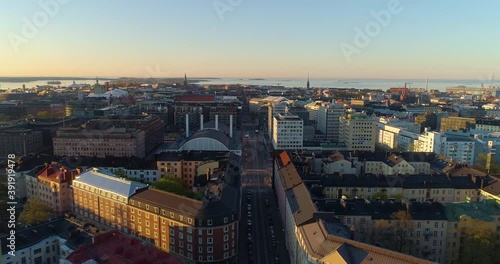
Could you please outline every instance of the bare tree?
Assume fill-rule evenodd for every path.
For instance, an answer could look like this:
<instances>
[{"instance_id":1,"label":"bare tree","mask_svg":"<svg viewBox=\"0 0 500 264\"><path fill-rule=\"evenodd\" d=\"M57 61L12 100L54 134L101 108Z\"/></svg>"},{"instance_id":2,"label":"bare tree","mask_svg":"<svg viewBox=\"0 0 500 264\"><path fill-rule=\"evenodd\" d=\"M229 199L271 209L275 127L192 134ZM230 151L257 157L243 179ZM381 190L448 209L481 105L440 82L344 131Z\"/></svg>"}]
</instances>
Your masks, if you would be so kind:
<instances>
[{"instance_id":1,"label":"bare tree","mask_svg":"<svg viewBox=\"0 0 500 264\"><path fill-rule=\"evenodd\" d=\"M402 210L392 214L390 220L380 220L375 223L373 227L373 231L372 235L374 242L382 247L392 250L404 253L409 253L411 246L411 235L415 228L411 214L406 211Z\"/></svg>"}]
</instances>

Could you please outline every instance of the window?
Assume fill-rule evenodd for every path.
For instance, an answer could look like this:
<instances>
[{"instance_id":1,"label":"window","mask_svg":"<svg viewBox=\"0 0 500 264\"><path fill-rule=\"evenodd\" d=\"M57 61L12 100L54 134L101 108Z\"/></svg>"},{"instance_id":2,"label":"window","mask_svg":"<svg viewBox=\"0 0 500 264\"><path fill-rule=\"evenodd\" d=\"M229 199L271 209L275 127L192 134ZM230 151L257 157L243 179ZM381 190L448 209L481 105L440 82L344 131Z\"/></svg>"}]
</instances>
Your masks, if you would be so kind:
<instances>
[{"instance_id":1,"label":"window","mask_svg":"<svg viewBox=\"0 0 500 264\"><path fill-rule=\"evenodd\" d=\"M213 253L213 247L209 246L211 247L207 247L207 252L209 253Z\"/></svg>"},{"instance_id":2,"label":"window","mask_svg":"<svg viewBox=\"0 0 500 264\"><path fill-rule=\"evenodd\" d=\"M170 235L174 236L175 234L175 230L171 229L170 230Z\"/></svg>"},{"instance_id":3,"label":"window","mask_svg":"<svg viewBox=\"0 0 500 264\"><path fill-rule=\"evenodd\" d=\"M170 244L175 244L175 239L174 238L170 238Z\"/></svg>"},{"instance_id":4,"label":"window","mask_svg":"<svg viewBox=\"0 0 500 264\"><path fill-rule=\"evenodd\" d=\"M207 238L207 244L213 244L213 238Z\"/></svg>"},{"instance_id":5,"label":"window","mask_svg":"<svg viewBox=\"0 0 500 264\"><path fill-rule=\"evenodd\" d=\"M212 220L208 220L207 223L208 226L211 226L212 224Z\"/></svg>"},{"instance_id":6,"label":"window","mask_svg":"<svg viewBox=\"0 0 500 264\"><path fill-rule=\"evenodd\" d=\"M208 235L212 235L213 233L213 229L207 229L207 233Z\"/></svg>"},{"instance_id":7,"label":"window","mask_svg":"<svg viewBox=\"0 0 500 264\"><path fill-rule=\"evenodd\" d=\"M34 250L34 254L38 254L41 253L42 249L40 248Z\"/></svg>"}]
</instances>

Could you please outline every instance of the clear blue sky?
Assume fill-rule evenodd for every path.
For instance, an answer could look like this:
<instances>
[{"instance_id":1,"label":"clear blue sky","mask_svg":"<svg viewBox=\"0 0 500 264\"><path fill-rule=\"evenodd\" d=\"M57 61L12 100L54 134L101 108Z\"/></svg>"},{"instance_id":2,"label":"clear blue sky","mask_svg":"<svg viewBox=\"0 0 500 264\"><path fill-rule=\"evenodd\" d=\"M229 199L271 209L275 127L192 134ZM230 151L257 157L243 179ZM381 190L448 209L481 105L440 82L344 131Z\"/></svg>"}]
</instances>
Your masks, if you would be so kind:
<instances>
[{"instance_id":1,"label":"clear blue sky","mask_svg":"<svg viewBox=\"0 0 500 264\"><path fill-rule=\"evenodd\" d=\"M305 77L309 71L311 77L352 78L414 78L469 79L486 78L495 72L500 76L499 1L425 0L400 0L400 13L391 15L390 23L370 39L370 43L362 47L355 45L356 27L364 31L367 24L377 22L371 13L387 10L389 1L343 1L321 0L315 1L215 0L157 0L153 1L59 0L58 11L51 16L40 6L39 1L14 1L0 0L0 76L152 76L157 77L182 76L185 72L194 77ZM26 35L23 31L27 21L34 21L34 16L40 19L36 34ZM229 6L231 2L238 4L220 15L214 6L218 3ZM358 53L353 53L348 61L342 50L342 45L356 48ZM58 2L58 0L41 0L41 2ZM43 17L46 13L48 20L44 24Z\"/></svg>"}]
</instances>

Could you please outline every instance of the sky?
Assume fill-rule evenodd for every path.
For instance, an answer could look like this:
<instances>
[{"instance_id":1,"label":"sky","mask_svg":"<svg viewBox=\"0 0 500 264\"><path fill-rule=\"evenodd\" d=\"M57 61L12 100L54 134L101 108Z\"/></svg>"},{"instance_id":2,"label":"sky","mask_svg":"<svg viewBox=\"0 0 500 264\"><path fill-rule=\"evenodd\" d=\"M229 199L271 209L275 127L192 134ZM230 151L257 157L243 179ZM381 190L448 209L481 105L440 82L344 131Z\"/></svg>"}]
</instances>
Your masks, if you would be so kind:
<instances>
[{"instance_id":1,"label":"sky","mask_svg":"<svg viewBox=\"0 0 500 264\"><path fill-rule=\"evenodd\" d=\"M500 34L498 34L500 1L491 0L477 1L449 0L380 0L375 1L321 0L314 1L284 0L151 0L147 1L113 0L54 0L20 1L0 0L0 76L41 76L178 77L187 74L194 77L302 78L309 74L312 78L389 78L488 79L495 71L500 77Z\"/></svg>"}]
</instances>

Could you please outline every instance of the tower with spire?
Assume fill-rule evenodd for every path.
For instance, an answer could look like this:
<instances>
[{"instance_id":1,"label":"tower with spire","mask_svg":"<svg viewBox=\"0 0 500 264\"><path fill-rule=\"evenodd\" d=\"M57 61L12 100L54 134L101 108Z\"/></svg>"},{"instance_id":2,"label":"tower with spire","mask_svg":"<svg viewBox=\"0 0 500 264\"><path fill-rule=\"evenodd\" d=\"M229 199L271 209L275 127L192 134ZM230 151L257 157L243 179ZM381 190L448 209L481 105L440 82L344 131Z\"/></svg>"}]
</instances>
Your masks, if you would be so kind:
<instances>
[{"instance_id":1,"label":"tower with spire","mask_svg":"<svg viewBox=\"0 0 500 264\"><path fill-rule=\"evenodd\" d=\"M185 72L184 81L184 87L187 88L188 83L187 80L187 76Z\"/></svg>"},{"instance_id":2,"label":"tower with spire","mask_svg":"<svg viewBox=\"0 0 500 264\"><path fill-rule=\"evenodd\" d=\"M310 87L309 74L308 72L307 84L306 85L307 89L311 88Z\"/></svg>"}]
</instances>

